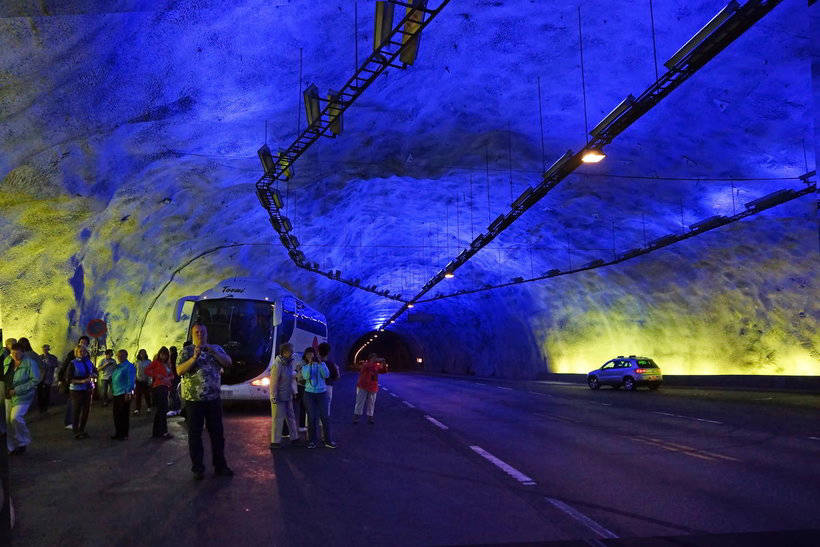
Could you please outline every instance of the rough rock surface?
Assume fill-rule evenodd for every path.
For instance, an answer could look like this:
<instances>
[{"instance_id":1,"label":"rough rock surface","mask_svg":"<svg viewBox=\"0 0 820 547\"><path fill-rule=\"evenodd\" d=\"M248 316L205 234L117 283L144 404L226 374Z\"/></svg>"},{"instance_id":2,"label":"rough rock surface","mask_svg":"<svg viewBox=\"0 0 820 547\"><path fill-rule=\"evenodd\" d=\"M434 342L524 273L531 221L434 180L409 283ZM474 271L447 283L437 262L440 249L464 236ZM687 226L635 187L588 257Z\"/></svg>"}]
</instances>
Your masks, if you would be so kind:
<instances>
[{"instance_id":1,"label":"rough rock surface","mask_svg":"<svg viewBox=\"0 0 820 547\"><path fill-rule=\"evenodd\" d=\"M0 319L4 334L67 348L90 318L104 317L110 328L107 344L132 349L180 343L181 329L170 320L174 301L233 275L261 275L278 281L328 314L333 343L341 352L392 314L398 304L301 271L289 263L252 191L260 170L255 152L266 136L273 148L287 146L297 131L300 51L304 84L315 81L323 92L347 80L355 63L353 1L78 1L5 3L0 9ZM576 2L453 0L424 34L417 66L381 77L346 114L344 134L318 143L296 165L297 176L283 192L305 252L322 266L410 296L531 184L537 183L542 162L538 94L540 77L545 162L585 144ZM616 354L649 354L669 373L819 374L816 338L818 245L815 203L810 196L632 261L586 273L423 304L392 326L433 370L528 378L545 371L582 372ZM607 160L564 182L446 284L446 291L482 286L612 255L709 216L741 210L745 202L776 189L801 185L790 179L815 167L809 9L803 0L787 0L609 146ZM582 4L588 125L592 126L628 93L639 94L654 78L648 7L639 3L598 0ZM658 58L660 64L726 3L720 0L655 2ZM373 22L371 2L359 2L358 59L369 52ZM725 182L729 178L773 179Z\"/></svg>"}]
</instances>

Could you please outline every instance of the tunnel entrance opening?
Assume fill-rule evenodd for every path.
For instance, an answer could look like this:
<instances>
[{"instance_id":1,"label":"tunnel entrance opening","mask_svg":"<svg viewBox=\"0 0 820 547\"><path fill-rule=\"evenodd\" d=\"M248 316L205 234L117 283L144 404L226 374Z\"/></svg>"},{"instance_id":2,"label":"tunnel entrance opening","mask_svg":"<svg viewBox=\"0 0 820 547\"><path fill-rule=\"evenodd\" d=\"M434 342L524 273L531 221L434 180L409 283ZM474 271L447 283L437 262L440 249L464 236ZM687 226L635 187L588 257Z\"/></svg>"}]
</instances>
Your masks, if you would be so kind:
<instances>
[{"instance_id":1,"label":"tunnel entrance opening","mask_svg":"<svg viewBox=\"0 0 820 547\"><path fill-rule=\"evenodd\" d=\"M411 350L411 346L398 334L388 331L371 331L358 339L352 346L348 353L347 360L347 369L358 369L358 363L367 359L371 353L375 353L379 356L385 358L392 371L418 370L423 368L423 364L417 362L417 357Z\"/></svg>"}]
</instances>

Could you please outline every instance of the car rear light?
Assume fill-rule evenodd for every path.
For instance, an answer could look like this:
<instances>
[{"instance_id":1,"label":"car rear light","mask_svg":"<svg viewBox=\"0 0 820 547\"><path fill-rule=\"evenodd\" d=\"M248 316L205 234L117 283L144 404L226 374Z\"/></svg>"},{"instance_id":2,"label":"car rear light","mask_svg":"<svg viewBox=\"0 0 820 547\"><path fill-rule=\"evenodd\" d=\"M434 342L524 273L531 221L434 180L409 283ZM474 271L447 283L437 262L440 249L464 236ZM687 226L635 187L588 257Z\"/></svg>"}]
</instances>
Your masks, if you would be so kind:
<instances>
[{"instance_id":1,"label":"car rear light","mask_svg":"<svg viewBox=\"0 0 820 547\"><path fill-rule=\"evenodd\" d=\"M648 370L647 369L639 368L635 370L635 373L640 374L642 374L648 372Z\"/></svg>"},{"instance_id":2,"label":"car rear light","mask_svg":"<svg viewBox=\"0 0 820 547\"><path fill-rule=\"evenodd\" d=\"M264 387L269 386L270 382L270 378L268 377L263 377L263 378L255 380L251 382L251 385L260 387Z\"/></svg>"}]
</instances>

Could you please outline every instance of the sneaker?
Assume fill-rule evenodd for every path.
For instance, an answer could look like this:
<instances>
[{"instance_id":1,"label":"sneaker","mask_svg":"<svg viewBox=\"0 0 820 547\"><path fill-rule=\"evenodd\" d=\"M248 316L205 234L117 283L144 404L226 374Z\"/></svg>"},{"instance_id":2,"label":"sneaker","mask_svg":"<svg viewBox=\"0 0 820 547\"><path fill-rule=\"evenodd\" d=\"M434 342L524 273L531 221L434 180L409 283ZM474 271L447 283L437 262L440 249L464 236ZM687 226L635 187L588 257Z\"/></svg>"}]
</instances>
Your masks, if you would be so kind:
<instances>
[{"instance_id":1,"label":"sneaker","mask_svg":"<svg viewBox=\"0 0 820 547\"><path fill-rule=\"evenodd\" d=\"M234 473L228 466L221 468L215 470L215 475L218 476L230 477L234 476Z\"/></svg>"},{"instance_id":2,"label":"sneaker","mask_svg":"<svg viewBox=\"0 0 820 547\"><path fill-rule=\"evenodd\" d=\"M272 442L274 443L270 443L269 447L271 450L275 450L280 448L282 447L282 443Z\"/></svg>"},{"instance_id":3,"label":"sneaker","mask_svg":"<svg viewBox=\"0 0 820 547\"><path fill-rule=\"evenodd\" d=\"M132 413L134 415L140 415L140 410L135 409Z\"/></svg>"},{"instance_id":4,"label":"sneaker","mask_svg":"<svg viewBox=\"0 0 820 547\"><path fill-rule=\"evenodd\" d=\"M299 432L306 432L307 430L307 428L305 427L300 427L298 428Z\"/></svg>"},{"instance_id":5,"label":"sneaker","mask_svg":"<svg viewBox=\"0 0 820 547\"><path fill-rule=\"evenodd\" d=\"M374 419L371 417L372 418L368 418L368 424L370 425L374 425L375 423Z\"/></svg>"},{"instance_id":6,"label":"sneaker","mask_svg":"<svg viewBox=\"0 0 820 547\"><path fill-rule=\"evenodd\" d=\"M355 424L357 424L359 421L359 417L354 415L352 423Z\"/></svg>"},{"instance_id":7,"label":"sneaker","mask_svg":"<svg viewBox=\"0 0 820 547\"><path fill-rule=\"evenodd\" d=\"M314 449L318 447L318 443L312 441L307 444L307 448L310 449Z\"/></svg>"},{"instance_id":8,"label":"sneaker","mask_svg":"<svg viewBox=\"0 0 820 547\"><path fill-rule=\"evenodd\" d=\"M69 430L73 430L73 426L71 425L66 425L64 428L64 429Z\"/></svg>"},{"instance_id":9,"label":"sneaker","mask_svg":"<svg viewBox=\"0 0 820 547\"><path fill-rule=\"evenodd\" d=\"M326 441L322 444L324 444L324 447L333 449L337 448L337 444L335 442L331 441Z\"/></svg>"}]
</instances>

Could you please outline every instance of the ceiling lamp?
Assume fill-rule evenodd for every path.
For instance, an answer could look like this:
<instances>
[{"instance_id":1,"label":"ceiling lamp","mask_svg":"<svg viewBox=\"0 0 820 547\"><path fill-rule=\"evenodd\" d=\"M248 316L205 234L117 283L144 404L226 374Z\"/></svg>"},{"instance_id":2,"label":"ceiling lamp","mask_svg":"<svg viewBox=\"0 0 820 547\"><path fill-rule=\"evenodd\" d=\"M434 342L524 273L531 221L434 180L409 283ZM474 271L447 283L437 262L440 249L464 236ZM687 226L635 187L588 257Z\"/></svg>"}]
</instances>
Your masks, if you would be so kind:
<instances>
[{"instance_id":1,"label":"ceiling lamp","mask_svg":"<svg viewBox=\"0 0 820 547\"><path fill-rule=\"evenodd\" d=\"M585 150L582 158L582 162L587 163L598 163L602 161L607 155L601 150L593 148L588 148L590 149Z\"/></svg>"}]
</instances>

